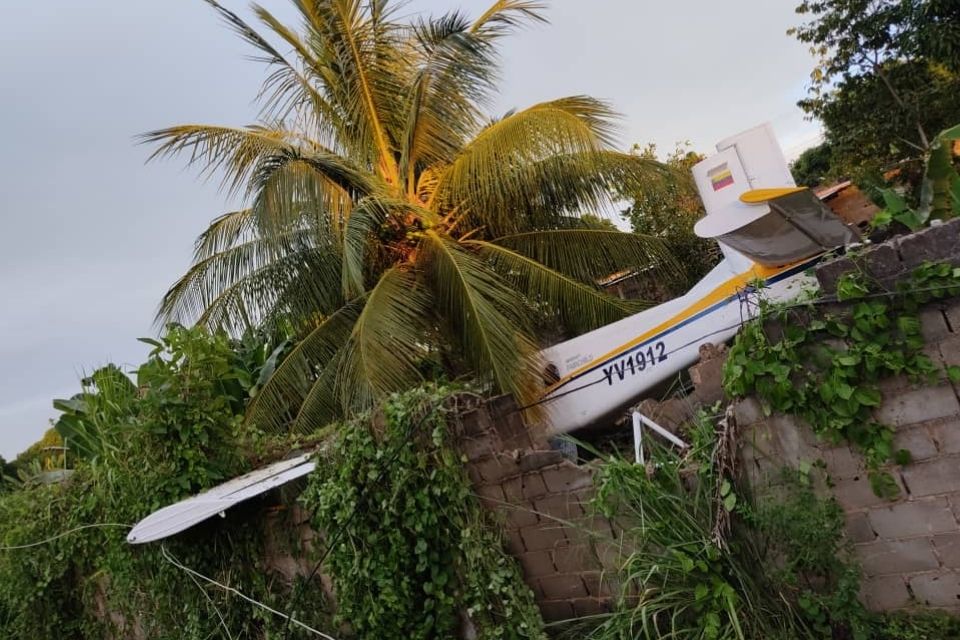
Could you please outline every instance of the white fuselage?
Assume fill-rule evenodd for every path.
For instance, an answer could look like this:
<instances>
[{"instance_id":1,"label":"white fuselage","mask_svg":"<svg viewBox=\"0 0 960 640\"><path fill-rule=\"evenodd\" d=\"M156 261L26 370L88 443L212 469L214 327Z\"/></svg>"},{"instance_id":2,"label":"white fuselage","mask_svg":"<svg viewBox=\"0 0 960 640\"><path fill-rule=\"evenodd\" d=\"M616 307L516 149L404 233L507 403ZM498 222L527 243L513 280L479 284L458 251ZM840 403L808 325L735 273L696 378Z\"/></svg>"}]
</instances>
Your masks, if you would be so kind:
<instances>
[{"instance_id":1,"label":"white fuselage","mask_svg":"<svg viewBox=\"0 0 960 640\"><path fill-rule=\"evenodd\" d=\"M591 425L622 411L642 398L646 392L697 361L700 346L709 343L722 343L734 336L744 321L755 316L759 294L766 300L779 301L794 299L808 283L815 282L804 273L820 256L796 264L772 269L755 265L744 269L742 261L730 254L685 295L542 351L543 360L555 366L560 380L546 390L541 402L546 409L552 433L564 433Z\"/></svg>"}]
</instances>

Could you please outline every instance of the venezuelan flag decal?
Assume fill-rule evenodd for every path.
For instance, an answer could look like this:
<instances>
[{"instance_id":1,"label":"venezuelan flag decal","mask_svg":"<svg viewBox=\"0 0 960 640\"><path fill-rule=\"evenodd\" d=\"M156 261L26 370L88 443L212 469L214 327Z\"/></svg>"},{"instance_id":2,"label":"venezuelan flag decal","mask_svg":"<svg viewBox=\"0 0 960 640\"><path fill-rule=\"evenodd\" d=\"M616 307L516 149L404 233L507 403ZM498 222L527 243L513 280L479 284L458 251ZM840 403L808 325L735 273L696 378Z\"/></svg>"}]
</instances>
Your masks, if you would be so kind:
<instances>
[{"instance_id":1,"label":"venezuelan flag decal","mask_svg":"<svg viewBox=\"0 0 960 640\"><path fill-rule=\"evenodd\" d=\"M713 189L715 192L734 184L734 179L731 171L729 168L727 163L724 163L708 171L707 174L711 182Z\"/></svg>"}]
</instances>

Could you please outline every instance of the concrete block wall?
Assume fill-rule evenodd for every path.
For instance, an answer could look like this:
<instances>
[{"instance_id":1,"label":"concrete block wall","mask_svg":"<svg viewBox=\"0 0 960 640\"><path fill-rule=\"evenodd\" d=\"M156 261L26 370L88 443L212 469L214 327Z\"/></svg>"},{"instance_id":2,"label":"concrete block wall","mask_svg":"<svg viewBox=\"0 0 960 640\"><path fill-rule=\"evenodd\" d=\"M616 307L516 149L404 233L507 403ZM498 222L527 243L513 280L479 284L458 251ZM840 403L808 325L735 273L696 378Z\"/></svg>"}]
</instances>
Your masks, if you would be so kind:
<instances>
[{"instance_id":1,"label":"concrete block wall","mask_svg":"<svg viewBox=\"0 0 960 640\"><path fill-rule=\"evenodd\" d=\"M593 475L590 466L580 466L566 459L560 451L551 449L543 433L527 426L511 398L501 397L459 416L461 449L468 460L467 469L476 494L487 508L498 516L504 528L509 552L520 562L527 583L533 591L544 618L550 622L609 611L618 591L615 577L622 561L618 531L608 519L588 515L588 504L594 495Z\"/></svg>"},{"instance_id":2,"label":"concrete block wall","mask_svg":"<svg viewBox=\"0 0 960 640\"><path fill-rule=\"evenodd\" d=\"M946 223L908 235L895 238L888 242L863 248L856 256L846 256L821 264L816 273L822 295L836 294L836 284L840 277L848 273L859 271L884 284L891 284L925 262L947 261L960 266L960 217Z\"/></svg>"},{"instance_id":3,"label":"concrete block wall","mask_svg":"<svg viewBox=\"0 0 960 640\"><path fill-rule=\"evenodd\" d=\"M900 489L900 496L892 501L874 495L861 455L847 446L831 446L819 441L808 426L795 417L782 415L764 416L756 399L741 400L735 411L740 426L743 466L753 487L775 491L781 467L822 461L827 487L844 511L848 533L864 572L862 599L871 610L884 611L921 607L945 609L960 615L960 386L941 374L936 380L913 382L903 377L882 381L883 403L875 413L876 420L895 428L895 448L911 451L911 464L887 467ZM889 287L926 261L946 261L960 266L960 219L866 249L857 256L840 258L821 265L816 274L824 294L835 293L837 280L845 273L860 271ZM942 368L960 365L960 298L930 304L919 313L928 357Z\"/></svg>"}]
</instances>

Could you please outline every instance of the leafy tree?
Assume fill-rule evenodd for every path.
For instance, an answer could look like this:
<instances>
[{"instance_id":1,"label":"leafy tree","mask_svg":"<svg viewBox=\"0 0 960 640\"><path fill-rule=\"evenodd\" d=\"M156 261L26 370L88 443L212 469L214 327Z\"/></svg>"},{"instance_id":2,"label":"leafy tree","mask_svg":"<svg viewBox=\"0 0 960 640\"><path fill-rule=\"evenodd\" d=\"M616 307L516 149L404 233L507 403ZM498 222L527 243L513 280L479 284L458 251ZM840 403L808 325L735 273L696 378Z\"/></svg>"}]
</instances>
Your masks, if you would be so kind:
<instances>
[{"instance_id":1,"label":"leafy tree","mask_svg":"<svg viewBox=\"0 0 960 640\"><path fill-rule=\"evenodd\" d=\"M0 494L7 492L10 488L12 483L16 478L16 470L13 464L8 462L0 455Z\"/></svg>"},{"instance_id":2,"label":"leafy tree","mask_svg":"<svg viewBox=\"0 0 960 640\"><path fill-rule=\"evenodd\" d=\"M905 109L896 101L884 83L874 74L852 77L841 82L827 100L816 106L815 112L824 123L831 154L830 162L834 173L880 184L883 172L898 168L901 181L916 185L922 173L924 154L929 151L930 139L919 140L917 132L918 120L915 114L921 114L919 121L925 136L936 133L960 121L960 102L956 99L960 88L960 76L941 66L928 63L891 61L883 65L887 78L897 86L902 101L910 107Z\"/></svg>"},{"instance_id":3,"label":"leafy tree","mask_svg":"<svg viewBox=\"0 0 960 640\"><path fill-rule=\"evenodd\" d=\"M687 145L678 145L663 161L671 170L671 180L651 179L622 189L622 196L633 204L621 213L630 223L635 233L661 238L679 263L679 276L668 283L664 294L668 296L685 291L717 264L719 256L715 243L698 237L693 230L695 223L706 214L692 178L691 168L705 157L689 149ZM658 158L656 145L651 143L644 147L635 144L633 151L638 157L653 161Z\"/></svg>"},{"instance_id":4,"label":"leafy tree","mask_svg":"<svg viewBox=\"0 0 960 640\"><path fill-rule=\"evenodd\" d=\"M823 120L827 130L827 138L841 162L855 169L872 162L886 168L896 162L920 158L931 147L931 136L955 121L950 114L956 114L957 74L960 70L960 4L952 0L806 0L797 7L797 13L810 19L789 32L811 46L811 51L820 56L820 62L814 71L810 97L800 103L807 112Z\"/></svg>"},{"instance_id":5,"label":"leafy tree","mask_svg":"<svg viewBox=\"0 0 960 640\"><path fill-rule=\"evenodd\" d=\"M613 221L606 217L594 214L587 213L580 216L580 220L589 228L593 228L603 230L618 231L619 229Z\"/></svg>"},{"instance_id":6,"label":"leafy tree","mask_svg":"<svg viewBox=\"0 0 960 640\"><path fill-rule=\"evenodd\" d=\"M832 145L828 142L824 142L816 146L806 149L790 166L791 172L798 185L816 187L829 179L833 170L832 159Z\"/></svg>"},{"instance_id":7,"label":"leafy tree","mask_svg":"<svg viewBox=\"0 0 960 640\"><path fill-rule=\"evenodd\" d=\"M499 40L525 23L543 20L540 1L498 0L475 21L458 12L400 23L396 4L388 0L313 0L294 3L302 21L300 30L285 26L261 6L254 10L273 43L236 15L207 0L272 69L260 95L264 107L261 124L241 128L199 125L176 126L146 134L145 140L159 145L153 157L184 153L202 173L222 172L225 189L246 194L249 207L217 218L197 242L195 263L163 299L160 317L235 330L287 321L302 331L302 339L255 398L248 415L266 429L313 428L422 379L423 361L440 360L453 372L467 368L498 388L529 399L538 388L536 317L550 314L577 331L604 325L635 310L633 305L605 296L593 280L630 265L669 264L656 238L587 227L576 214L608 203L611 185L632 184L665 172L653 159L611 150L614 115L606 104L585 96L562 97L488 120L483 111L497 85Z\"/></svg>"}]
</instances>

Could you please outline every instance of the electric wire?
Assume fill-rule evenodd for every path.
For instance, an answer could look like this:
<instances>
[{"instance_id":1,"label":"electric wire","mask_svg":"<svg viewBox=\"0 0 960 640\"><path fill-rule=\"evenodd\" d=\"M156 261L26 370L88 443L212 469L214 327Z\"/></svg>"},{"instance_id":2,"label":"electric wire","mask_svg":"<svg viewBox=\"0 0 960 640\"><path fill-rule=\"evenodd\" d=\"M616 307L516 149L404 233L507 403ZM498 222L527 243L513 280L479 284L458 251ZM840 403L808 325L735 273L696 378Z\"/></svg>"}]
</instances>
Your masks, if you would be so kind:
<instances>
[{"instance_id":1,"label":"electric wire","mask_svg":"<svg viewBox=\"0 0 960 640\"><path fill-rule=\"evenodd\" d=\"M223 584L184 565L169 553L165 545L161 543L161 554L169 563L185 572L191 576L202 580L235 595L240 598L275 615L285 619L287 625L293 624L301 628L327 640L337 640L336 638L309 626L302 622L288 615L250 597L244 594L237 589L228 585Z\"/></svg>"},{"instance_id":2,"label":"electric wire","mask_svg":"<svg viewBox=\"0 0 960 640\"><path fill-rule=\"evenodd\" d=\"M108 527L116 527L128 529L132 529L133 525L117 523L97 523L79 526L48 538L35 542L27 544L10 546L0 546L0 551L11 551L32 548L46 544L80 531L93 528Z\"/></svg>"}]
</instances>

